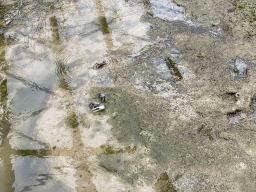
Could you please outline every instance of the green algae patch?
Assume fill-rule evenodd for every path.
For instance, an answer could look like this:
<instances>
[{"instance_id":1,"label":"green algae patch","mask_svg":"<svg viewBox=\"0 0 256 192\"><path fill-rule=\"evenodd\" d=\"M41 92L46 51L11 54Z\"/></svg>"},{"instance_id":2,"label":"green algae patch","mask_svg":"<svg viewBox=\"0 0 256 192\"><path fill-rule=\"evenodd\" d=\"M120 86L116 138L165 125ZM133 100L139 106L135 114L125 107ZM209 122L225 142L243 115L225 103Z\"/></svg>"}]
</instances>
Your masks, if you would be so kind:
<instances>
[{"instance_id":1,"label":"green algae patch","mask_svg":"<svg viewBox=\"0 0 256 192\"><path fill-rule=\"evenodd\" d=\"M105 151L102 153L107 154L115 154L122 153L125 151L123 149L115 150L111 147L109 146L102 146L101 148Z\"/></svg>"},{"instance_id":2,"label":"green algae patch","mask_svg":"<svg viewBox=\"0 0 256 192\"><path fill-rule=\"evenodd\" d=\"M167 65L170 71L171 70L172 70L174 74L176 79L179 81L181 81L183 78L178 68L177 67L175 62L172 58L168 57L166 59Z\"/></svg>"},{"instance_id":3,"label":"green algae patch","mask_svg":"<svg viewBox=\"0 0 256 192\"><path fill-rule=\"evenodd\" d=\"M72 128L77 128L79 124L77 120L77 116L75 112L71 112L67 118L66 117L66 121L65 121L68 126Z\"/></svg>"},{"instance_id":4,"label":"green algae patch","mask_svg":"<svg viewBox=\"0 0 256 192\"><path fill-rule=\"evenodd\" d=\"M233 72L238 75L239 75L239 71L236 65L234 63L233 66Z\"/></svg>"},{"instance_id":5,"label":"green algae patch","mask_svg":"<svg viewBox=\"0 0 256 192\"><path fill-rule=\"evenodd\" d=\"M153 188L154 188L155 192L176 192L176 190L175 190L173 185L166 172L162 174L161 174L159 178L155 184Z\"/></svg>"},{"instance_id":6,"label":"green algae patch","mask_svg":"<svg viewBox=\"0 0 256 192\"><path fill-rule=\"evenodd\" d=\"M248 19L249 22L253 22L256 21L256 11L255 13L256 8L256 4L255 0L229 0L231 3L239 9L241 13L244 18Z\"/></svg>"},{"instance_id":7,"label":"green algae patch","mask_svg":"<svg viewBox=\"0 0 256 192\"><path fill-rule=\"evenodd\" d=\"M125 148L125 152L129 154L131 154L135 153L135 152L137 148L136 146L132 147L131 146L128 146Z\"/></svg>"},{"instance_id":8,"label":"green algae patch","mask_svg":"<svg viewBox=\"0 0 256 192\"><path fill-rule=\"evenodd\" d=\"M125 149L114 150L112 147L108 146L102 146L100 147L104 150L103 154L111 154L126 153L131 154L135 153L135 152L137 148L136 146L133 147L129 146L125 147Z\"/></svg>"},{"instance_id":9,"label":"green algae patch","mask_svg":"<svg viewBox=\"0 0 256 192\"><path fill-rule=\"evenodd\" d=\"M0 29L6 26L5 20L4 22L2 19L6 14L13 9L18 9L16 8L20 7L21 4L18 0L18 2L11 4L3 5L0 1Z\"/></svg>"},{"instance_id":10,"label":"green algae patch","mask_svg":"<svg viewBox=\"0 0 256 192\"><path fill-rule=\"evenodd\" d=\"M15 4L11 4L3 5L0 1L0 16L1 18L10 10L14 8L16 8L21 4L19 2L13 3Z\"/></svg>"},{"instance_id":11,"label":"green algae patch","mask_svg":"<svg viewBox=\"0 0 256 192\"><path fill-rule=\"evenodd\" d=\"M211 133L212 129L212 128L205 130L203 134L204 136L208 136L210 141L213 141L214 139L210 133Z\"/></svg>"},{"instance_id":12,"label":"green algae patch","mask_svg":"<svg viewBox=\"0 0 256 192\"><path fill-rule=\"evenodd\" d=\"M32 156L40 158L43 158L48 157L46 156L50 154L50 151L45 149L39 149L37 150L17 150L17 155L22 156Z\"/></svg>"},{"instance_id":13,"label":"green algae patch","mask_svg":"<svg viewBox=\"0 0 256 192\"><path fill-rule=\"evenodd\" d=\"M105 115L105 114L110 116L108 123L112 125L112 129L111 130L113 134L118 140L119 142L124 144L128 146L132 143L136 144L139 143L143 143L146 137L141 135L141 131L147 127L147 123L137 108L137 106L135 98L127 92L117 88L92 88L91 95L92 101L100 102L98 95L100 92L106 95L108 100L105 104L106 108L105 111L99 113L95 113L95 115Z\"/></svg>"}]
</instances>

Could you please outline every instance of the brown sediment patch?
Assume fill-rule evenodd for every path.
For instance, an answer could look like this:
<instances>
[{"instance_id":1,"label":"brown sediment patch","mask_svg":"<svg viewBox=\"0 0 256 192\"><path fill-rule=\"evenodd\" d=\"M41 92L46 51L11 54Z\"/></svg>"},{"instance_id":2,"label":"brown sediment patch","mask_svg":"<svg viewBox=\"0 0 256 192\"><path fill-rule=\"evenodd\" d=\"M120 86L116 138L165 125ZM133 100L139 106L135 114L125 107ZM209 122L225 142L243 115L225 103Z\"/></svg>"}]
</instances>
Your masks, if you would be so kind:
<instances>
[{"instance_id":1,"label":"brown sediment patch","mask_svg":"<svg viewBox=\"0 0 256 192\"><path fill-rule=\"evenodd\" d=\"M176 190L175 190L173 185L166 172L164 173L162 173L159 178L155 184L153 188L154 188L155 192L176 192Z\"/></svg>"}]
</instances>

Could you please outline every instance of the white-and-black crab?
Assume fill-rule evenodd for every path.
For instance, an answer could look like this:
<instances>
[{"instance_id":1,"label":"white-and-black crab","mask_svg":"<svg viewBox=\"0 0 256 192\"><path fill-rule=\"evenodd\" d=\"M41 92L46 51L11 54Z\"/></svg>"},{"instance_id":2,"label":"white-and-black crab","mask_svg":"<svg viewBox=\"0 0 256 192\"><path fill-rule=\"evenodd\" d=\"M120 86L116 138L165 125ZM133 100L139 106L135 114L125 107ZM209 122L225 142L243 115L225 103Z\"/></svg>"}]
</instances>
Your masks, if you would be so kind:
<instances>
[{"instance_id":1,"label":"white-and-black crab","mask_svg":"<svg viewBox=\"0 0 256 192\"><path fill-rule=\"evenodd\" d=\"M104 104L96 103L98 102L93 102L89 104L89 108L94 112L98 112L104 110L105 109L105 105Z\"/></svg>"},{"instance_id":2,"label":"white-and-black crab","mask_svg":"<svg viewBox=\"0 0 256 192\"><path fill-rule=\"evenodd\" d=\"M103 103L93 102L89 104L89 108L94 112L98 112L103 110L105 109L105 105ZM101 102L106 102L107 100L107 98L105 94L101 93L99 93L99 97L101 100Z\"/></svg>"}]
</instances>

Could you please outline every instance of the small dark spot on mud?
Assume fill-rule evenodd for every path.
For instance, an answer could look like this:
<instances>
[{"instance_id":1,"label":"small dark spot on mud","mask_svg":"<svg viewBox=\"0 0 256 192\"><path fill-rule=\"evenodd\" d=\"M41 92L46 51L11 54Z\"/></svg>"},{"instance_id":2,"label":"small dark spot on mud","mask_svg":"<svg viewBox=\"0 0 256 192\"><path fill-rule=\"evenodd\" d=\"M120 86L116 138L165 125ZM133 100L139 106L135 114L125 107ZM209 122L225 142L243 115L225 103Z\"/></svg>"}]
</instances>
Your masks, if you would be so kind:
<instances>
[{"instance_id":1,"label":"small dark spot on mud","mask_svg":"<svg viewBox=\"0 0 256 192\"><path fill-rule=\"evenodd\" d=\"M240 96L236 93L238 92L232 91L228 91L224 93L222 97L223 100L229 100L227 101L237 102L238 100L238 96Z\"/></svg>"},{"instance_id":2,"label":"small dark spot on mud","mask_svg":"<svg viewBox=\"0 0 256 192\"><path fill-rule=\"evenodd\" d=\"M113 173L118 172L116 170L103 165L104 164L100 164L100 166L108 171L108 172Z\"/></svg>"},{"instance_id":3,"label":"small dark spot on mud","mask_svg":"<svg viewBox=\"0 0 256 192\"><path fill-rule=\"evenodd\" d=\"M208 136L210 141L213 141L214 139L210 133L211 133L212 129L212 128L205 130L203 134L204 136Z\"/></svg>"},{"instance_id":4,"label":"small dark spot on mud","mask_svg":"<svg viewBox=\"0 0 256 192\"><path fill-rule=\"evenodd\" d=\"M235 109L235 110L228 112L227 111L227 116L233 116L242 111L241 109Z\"/></svg>"},{"instance_id":5,"label":"small dark spot on mud","mask_svg":"<svg viewBox=\"0 0 256 192\"><path fill-rule=\"evenodd\" d=\"M235 8L231 8L231 9L226 10L230 13L235 11Z\"/></svg>"},{"instance_id":6,"label":"small dark spot on mud","mask_svg":"<svg viewBox=\"0 0 256 192\"><path fill-rule=\"evenodd\" d=\"M203 123L198 129L198 134L200 132L204 129L205 125Z\"/></svg>"},{"instance_id":7,"label":"small dark spot on mud","mask_svg":"<svg viewBox=\"0 0 256 192\"><path fill-rule=\"evenodd\" d=\"M212 128L211 128L209 129L208 129L204 131L204 135L208 135L212 130Z\"/></svg>"},{"instance_id":8,"label":"small dark spot on mud","mask_svg":"<svg viewBox=\"0 0 256 192\"><path fill-rule=\"evenodd\" d=\"M250 107L254 110L256 110L256 95L254 95L251 99Z\"/></svg>"},{"instance_id":9,"label":"small dark spot on mud","mask_svg":"<svg viewBox=\"0 0 256 192\"><path fill-rule=\"evenodd\" d=\"M135 152L137 148L135 145L132 149L130 146L128 146L125 148L125 152L126 152L130 154L136 153Z\"/></svg>"},{"instance_id":10,"label":"small dark spot on mud","mask_svg":"<svg viewBox=\"0 0 256 192\"><path fill-rule=\"evenodd\" d=\"M196 27L192 26L191 28L191 32L194 33L200 34L203 33L207 32L207 30L201 27Z\"/></svg>"}]
</instances>

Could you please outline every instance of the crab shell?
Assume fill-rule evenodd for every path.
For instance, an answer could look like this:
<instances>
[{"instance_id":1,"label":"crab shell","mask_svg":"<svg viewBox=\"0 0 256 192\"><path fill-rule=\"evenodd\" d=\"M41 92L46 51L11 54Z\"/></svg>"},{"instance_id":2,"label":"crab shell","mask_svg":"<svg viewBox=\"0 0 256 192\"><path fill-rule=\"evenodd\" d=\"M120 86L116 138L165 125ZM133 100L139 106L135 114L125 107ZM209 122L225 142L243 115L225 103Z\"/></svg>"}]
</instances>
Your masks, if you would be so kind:
<instances>
[{"instance_id":1,"label":"crab shell","mask_svg":"<svg viewBox=\"0 0 256 192\"><path fill-rule=\"evenodd\" d=\"M105 94L101 93L99 93L99 96L102 101L107 101L107 98Z\"/></svg>"},{"instance_id":2,"label":"crab shell","mask_svg":"<svg viewBox=\"0 0 256 192\"><path fill-rule=\"evenodd\" d=\"M96 69L101 67L107 63L104 61L101 63L96 63L93 68L97 68Z\"/></svg>"}]
</instances>

